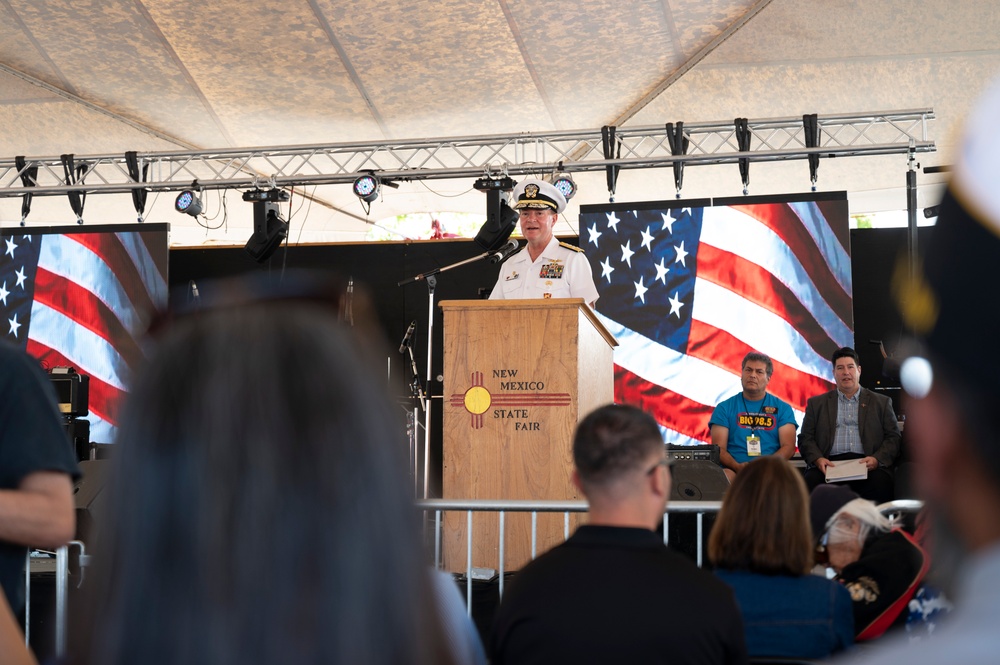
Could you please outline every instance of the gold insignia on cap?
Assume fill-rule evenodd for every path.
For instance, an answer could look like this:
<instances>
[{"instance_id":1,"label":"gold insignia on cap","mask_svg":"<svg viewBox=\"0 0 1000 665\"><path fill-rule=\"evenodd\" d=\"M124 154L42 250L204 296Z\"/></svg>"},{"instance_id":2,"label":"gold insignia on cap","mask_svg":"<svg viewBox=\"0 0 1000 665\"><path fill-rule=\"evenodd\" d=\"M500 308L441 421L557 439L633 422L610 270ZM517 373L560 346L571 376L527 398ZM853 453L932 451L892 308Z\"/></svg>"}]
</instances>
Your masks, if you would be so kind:
<instances>
[{"instance_id":1,"label":"gold insignia on cap","mask_svg":"<svg viewBox=\"0 0 1000 665\"><path fill-rule=\"evenodd\" d=\"M940 306L933 290L927 282L923 274L922 263L918 264L916 274L911 278L906 256L901 254L897 260L891 284L892 292L905 324L918 334L925 334L933 328L938 318Z\"/></svg>"},{"instance_id":2,"label":"gold insignia on cap","mask_svg":"<svg viewBox=\"0 0 1000 665\"><path fill-rule=\"evenodd\" d=\"M536 198L539 192L539 188L538 185L532 183L525 186L524 192L524 196L528 198Z\"/></svg>"}]
</instances>

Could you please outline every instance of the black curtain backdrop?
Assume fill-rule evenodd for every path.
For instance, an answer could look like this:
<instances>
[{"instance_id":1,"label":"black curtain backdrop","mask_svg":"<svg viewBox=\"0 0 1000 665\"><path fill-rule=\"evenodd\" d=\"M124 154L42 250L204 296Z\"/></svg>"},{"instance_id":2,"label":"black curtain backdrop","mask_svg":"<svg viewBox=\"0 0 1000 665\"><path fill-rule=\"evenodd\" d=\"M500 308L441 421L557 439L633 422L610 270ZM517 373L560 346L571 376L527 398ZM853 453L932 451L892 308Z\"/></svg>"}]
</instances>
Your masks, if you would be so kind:
<instances>
[{"instance_id":1,"label":"black curtain backdrop","mask_svg":"<svg viewBox=\"0 0 1000 665\"><path fill-rule=\"evenodd\" d=\"M411 372L408 355L398 353L398 347L410 322L416 320L413 349L421 380L425 380L426 368L429 295L426 280L401 286L396 285L404 279L480 255L484 251L470 239L450 239L399 243L369 243L281 247L266 264L258 265L240 248L175 249L170 252L169 275L173 298L190 298L190 283L205 284L211 279L261 271L277 281L283 271L308 269L329 270L353 278L356 285L363 285L373 298L390 350L385 367L392 394L396 396L402 410L412 410L414 402L410 395ZM480 260L438 274L434 297L432 377L442 374L443 324L439 303L444 300L487 298L499 274L499 265ZM433 396L430 489L431 496L440 496L441 446L441 383L434 380L428 391ZM576 237L564 240L576 245ZM405 441L405 432L401 432L401 440Z\"/></svg>"},{"instance_id":2,"label":"black curtain backdrop","mask_svg":"<svg viewBox=\"0 0 1000 665\"><path fill-rule=\"evenodd\" d=\"M281 247L266 264L258 265L240 248L171 249L169 271L172 297L190 297L190 284L261 270L277 281L284 270L310 269L333 270L364 285L371 294L390 349L385 368L392 395L396 395L401 410L412 409L409 384L412 377L407 356L395 352L411 320L418 321L413 346L422 381L426 370L428 291L426 281L397 286L401 280L478 255L483 251L470 240L458 239L396 243L369 243ZM863 386L892 395L898 413L898 384L882 376L882 360L878 347L869 340L882 340L888 352L894 352L904 331L891 297L890 283L897 256L906 252L907 229L858 229L850 231L854 294L855 347L861 358ZM434 378L442 373L442 314L437 304L443 300L487 298L499 272L499 266L481 260L439 274L435 295L432 370ZM430 495L439 495L441 459L441 401L433 400ZM925 248L931 228L920 229L919 244ZM440 398L442 385L435 380L430 387L430 395ZM577 238L561 238L567 242L578 244ZM401 432L401 441L405 442L405 432Z\"/></svg>"}]
</instances>

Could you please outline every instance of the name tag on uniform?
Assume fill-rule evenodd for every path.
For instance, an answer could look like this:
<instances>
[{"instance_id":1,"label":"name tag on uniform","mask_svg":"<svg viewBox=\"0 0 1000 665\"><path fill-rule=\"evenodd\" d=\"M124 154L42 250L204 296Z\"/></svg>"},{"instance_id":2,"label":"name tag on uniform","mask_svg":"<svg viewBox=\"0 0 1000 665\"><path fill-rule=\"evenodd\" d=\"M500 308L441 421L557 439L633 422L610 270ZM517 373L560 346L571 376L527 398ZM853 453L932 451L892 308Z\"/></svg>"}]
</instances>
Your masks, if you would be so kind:
<instances>
[{"instance_id":1,"label":"name tag on uniform","mask_svg":"<svg viewBox=\"0 0 1000 665\"><path fill-rule=\"evenodd\" d=\"M564 266L561 262L552 262L550 263L543 264L540 270L539 277L543 279L561 279L563 274Z\"/></svg>"},{"instance_id":2,"label":"name tag on uniform","mask_svg":"<svg viewBox=\"0 0 1000 665\"><path fill-rule=\"evenodd\" d=\"M746 438L748 456L761 456L761 441L759 436L755 435L748 435Z\"/></svg>"}]
</instances>

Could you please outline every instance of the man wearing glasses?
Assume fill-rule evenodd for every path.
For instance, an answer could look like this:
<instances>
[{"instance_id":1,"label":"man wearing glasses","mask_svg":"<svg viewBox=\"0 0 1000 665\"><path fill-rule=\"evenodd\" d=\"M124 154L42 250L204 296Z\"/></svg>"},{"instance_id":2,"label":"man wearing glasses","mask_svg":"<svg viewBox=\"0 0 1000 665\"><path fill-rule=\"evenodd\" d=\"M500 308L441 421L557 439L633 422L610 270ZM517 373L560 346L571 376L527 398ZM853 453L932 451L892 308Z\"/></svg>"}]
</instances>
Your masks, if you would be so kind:
<instances>
[{"instance_id":1,"label":"man wearing glasses","mask_svg":"<svg viewBox=\"0 0 1000 665\"><path fill-rule=\"evenodd\" d=\"M730 589L681 555L668 549L654 530L662 520L672 483L660 430L654 419L640 410L626 405L607 405L589 414L578 426L573 445L574 481L589 502L589 520L569 540L539 557L514 576L498 610L490 645L492 665L564 662L598 662L745 663L747 658L741 617Z\"/></svg>"}]
</instances>

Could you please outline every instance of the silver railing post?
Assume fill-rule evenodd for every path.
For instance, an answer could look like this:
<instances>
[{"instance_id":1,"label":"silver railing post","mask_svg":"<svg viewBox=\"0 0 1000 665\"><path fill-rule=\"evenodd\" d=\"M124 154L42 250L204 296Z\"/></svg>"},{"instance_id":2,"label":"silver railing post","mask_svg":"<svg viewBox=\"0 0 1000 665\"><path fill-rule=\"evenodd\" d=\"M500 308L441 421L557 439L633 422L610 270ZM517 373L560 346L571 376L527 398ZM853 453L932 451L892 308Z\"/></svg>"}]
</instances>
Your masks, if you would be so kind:
<instances>
[{"instance_id":1,"label":"silver railing post","mask_svg":"<svg viewBox=\"0 0 1000 665\"><path fill-rule=\"evenodd\" d=\"M29 550L25 556L25 590L24 613L24 625L25 643L30 645L30 633L31 619L30 615L31 597L31 555Z\"/></svg>"},{"instance_id":2,"label":"silver railing post","mask_svg":"<svg viewBox=\"0 0 1000 665\"><path fill-rule=\"evenodd\" d=\"M531 555L532 561L537 555L537 511L532 511L531 516Z\"/></svg>"},{"instance_id":3,"label":"silver railing post","mask_svg":"<svg viewBox=\"0 0 1000 665\"><path fill-rule=\"evenodd\" d=\"M56 656L60 658L64 656L66 651L67 600L68 594L68 546L63 546L56 549L56 587L55 646Z\"/></svg>"},{"instance_id":4,"label":"silver railing post","mask_svg":"<svg viewBox=\"0 0 1000 665\"><path fill-rule=\"evenodd\" d=\"M436 569L442 566L440 543L441 544L442 510L435 510L435 517L434 540L434 547L435 555L434 560Z\"/></svg>"},{"instance_id":5,"label":"silver railing post","mask_svg":"<svg viewBox=\"0 0 1000 665\"><path fill-rule=\"evenodd\" d=\"M467 510L467 561L466 574L467 596L467 607L471 611L472 589L472 548L473 510Z\"/></svg>"},{"instance_id":6,"label":"silver railing post","mask_svg":"<svg viewBox=\"0 0 1000 665\"><path fill-rule=\"evenodd\" d=\"M505 563L504 559L505 549L505 511L499 511L499 588L498 593L500 598L502 598L504 589L504 573Z\"/></svg>"}]
</instances>

